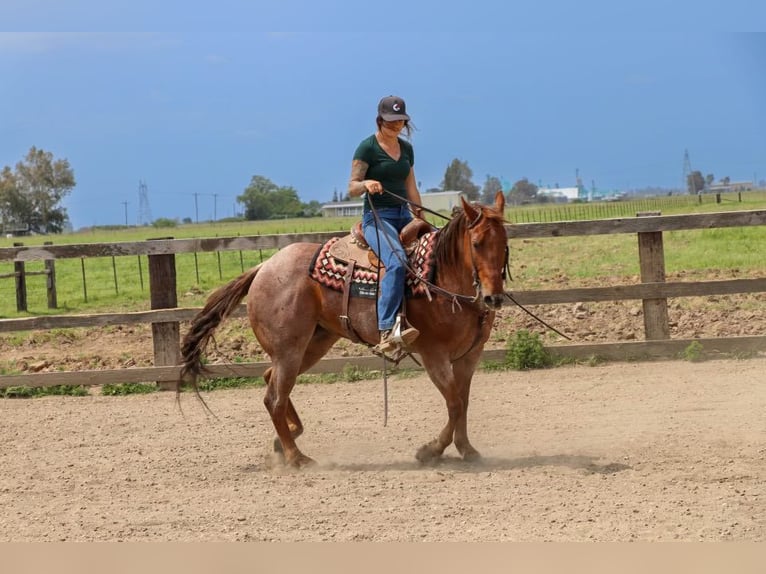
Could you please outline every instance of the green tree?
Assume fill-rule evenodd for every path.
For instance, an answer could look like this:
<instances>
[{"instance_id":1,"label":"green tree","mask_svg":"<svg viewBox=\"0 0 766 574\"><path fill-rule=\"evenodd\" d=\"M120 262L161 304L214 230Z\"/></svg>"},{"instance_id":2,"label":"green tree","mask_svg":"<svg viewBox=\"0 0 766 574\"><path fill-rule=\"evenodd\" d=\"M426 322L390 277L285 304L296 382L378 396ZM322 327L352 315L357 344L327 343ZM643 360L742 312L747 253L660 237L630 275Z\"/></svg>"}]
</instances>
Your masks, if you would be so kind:
<instances>
[{"instance_id":1,"label":"green tree","mask_svg":"<svg viewBox=\"0 0 766 574\"><path fill-rule=\"evenodd\" d=\"M441 186L442 190L446 191L450 191L454 190L463 192L469 200L474 201L479 200L479 195L480 187L472 182L473 173L467 163L458 159L454 159L447 168Z\"/></svg>"},{"instance_id":2,"label":"green tree","mask_svg":"<svg viewBox=\"0 0 766 574\"><path fill-rule=\"evenodd\" d=\"M524 178L514 183L508 195L509 202L518 205L535 201L538 191L538 187L533 183L529 182L527 178Z\"/></svg>"},{"instance_id":3,"label":"green tree","mask_svg":"<svg viewBox=\"0 0 766 574\"><path fill-rule=\"evenodd\" d=\"M322 204L316 200L312 200L307 203L303 205L303 215L306 217L312 217L321 216L322 212Z\"/></svg>"},{"instance_id":4,"label":"green tree","mask_svg":"<svg viewBox=\"0 0 766 574\"><path fill-rule=\"evenodd\" d=\"M291 187L280 187L264 176L257 175L252 177L251 182L241 195L237 197L237 201L243 205L245 209L244 215L246 220L262 220L274 218L299 217L304 215L305 205L301 202L296 190Z\"/></svg>"},{"instance_id":5,"label":"green tree","mask_svg":"<svg viewBox=\"0 0 766 574\"><path fill-rule=\"evenodd\" d=\"M494 176L487 175L486 180L482 189L480 201L485 204L493 204L497 191L502 191L502 185L500 179Z\"/></svg>"},{"instance_id":6,"label":"green tree","mask_svg":"<svg viewBox=\"0 0 766 574\"><path fill-rule=\"evenodd\" d=\"M11 223L24 225L39 233L61 233L68 219L66 210L60 203L70 193L75 184L74 172L66 159L55 159L51 153L33 146L24 159L16 165L14 171L5 166L0 174L0 218L3 223Z\"/></svg>"},{"instance_id":7,"label":"green tree","mask_svg":"<svg viewBox=\"0 0 766 574\"><path fill-rule=\"evenodd\" d=\"M690 194L695 194L703 190L705 186L705 180L701 172L696 170L687 175L687 188Z\"/></svg>"},{"instance_id":8,"label":"green tree","mask_svg":"<svg viewBox=\"0 0 766 574\"><path fill-rule=\"evenodd\" d=\"M273 195L279 190L278 186L264 176L256 175L251 178L251 182L241 195L237 197L237 201L244 205L244 215L247 220L260 220L269 219L273 213L272 202Z\"/></svg>"}]
</instances>

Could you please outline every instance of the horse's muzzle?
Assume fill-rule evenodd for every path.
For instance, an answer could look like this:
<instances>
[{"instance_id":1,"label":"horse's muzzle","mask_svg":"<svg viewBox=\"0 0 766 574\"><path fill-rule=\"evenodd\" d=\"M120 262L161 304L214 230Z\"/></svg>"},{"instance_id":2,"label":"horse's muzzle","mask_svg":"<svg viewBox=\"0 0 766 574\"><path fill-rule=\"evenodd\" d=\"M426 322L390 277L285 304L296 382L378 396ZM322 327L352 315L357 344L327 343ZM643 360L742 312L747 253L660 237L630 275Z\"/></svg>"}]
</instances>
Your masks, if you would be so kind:
<instances>
[{"instance_id":1,"label":"horse's muzzle","mask_svg":"<svg viewBox=\"0 0 766 574\"><path fill-rule=\"evenodd\" d=\"M502 306L504 298L503 294L491 294L493 295L488 295L483 298L484 303L488 308L493 309L498 309Z\"/></svg>"}]
</instances>

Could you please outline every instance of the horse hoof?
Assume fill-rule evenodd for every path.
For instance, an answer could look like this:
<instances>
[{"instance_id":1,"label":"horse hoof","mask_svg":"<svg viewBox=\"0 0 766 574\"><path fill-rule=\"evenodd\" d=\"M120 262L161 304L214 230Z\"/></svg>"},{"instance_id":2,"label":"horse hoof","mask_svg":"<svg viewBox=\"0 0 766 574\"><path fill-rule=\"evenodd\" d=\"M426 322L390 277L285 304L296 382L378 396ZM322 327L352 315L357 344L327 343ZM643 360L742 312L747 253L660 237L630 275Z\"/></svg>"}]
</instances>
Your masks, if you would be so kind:
<instances>
[{"instance_id":1,"label":"horse hoof","mask_svg":"<svg viewBox=\"0 0 766 574\"><path fill-rule=\"evenodd\" d=\"M435 441L433 441L420 447L416 453L416 459L420 462L424 464L432 463L436 461L441 457L441 453L435 446Z\"/></svg>"},{"instance_id":2,"label":"horse hoof","mask_svg":"<svg viewBox=\"0 0 766 574\"><path fill-rule=\"evenodd\" d=\"M284 454L283 448L280 440L278 437L274 439L273 444L273 451L276 453L280 454Z\"/></svg>"},{"instance_id":3,"label":"horse hoof","mask_svg":"<svg viewBox=\"0 0 766 574\"><path fill-rule=\"evenodd\" d=\"M297 469L300 469L316 465L316 461L309 457L301 454L289 462L290 466L291 466Z\"/></svg>"},{"instance_id":4,"label":"horse hoof","mask_svg":"<svg viewBox=\"0 0 766 574\"><path fill-rule=\"evenodd\" d=\"M473 463L481 461L482 457L480 453L474 449L464 453L462 457L465 462Z\"/></svg>"}]
</instances>

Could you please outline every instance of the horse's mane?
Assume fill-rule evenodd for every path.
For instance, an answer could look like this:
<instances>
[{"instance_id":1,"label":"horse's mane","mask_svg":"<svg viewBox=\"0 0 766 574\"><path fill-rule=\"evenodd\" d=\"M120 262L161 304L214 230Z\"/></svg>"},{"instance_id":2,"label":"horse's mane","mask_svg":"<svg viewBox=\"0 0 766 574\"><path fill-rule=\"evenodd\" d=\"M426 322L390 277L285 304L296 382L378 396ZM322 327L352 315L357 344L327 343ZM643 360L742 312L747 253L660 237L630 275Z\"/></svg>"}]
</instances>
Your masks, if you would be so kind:
<instances>
[{"instance_id":1,"label":"horse's mane","mask_svg":"<svg viewBox=\"0 0 766 574\"><path fill-rule=\"evenodd\" d=\"M462 207L454 207L452 214L452 219L443 227L437 232L437 239L434 249L435 263L437 268L441 268L458 263L462 247L462 241L465 233L470 223ZM498 214L493 210L485 206L473 203L473 206L482 211L483 216L501 223L504 221L502 215Z\"/></svg>"}]
</instances>

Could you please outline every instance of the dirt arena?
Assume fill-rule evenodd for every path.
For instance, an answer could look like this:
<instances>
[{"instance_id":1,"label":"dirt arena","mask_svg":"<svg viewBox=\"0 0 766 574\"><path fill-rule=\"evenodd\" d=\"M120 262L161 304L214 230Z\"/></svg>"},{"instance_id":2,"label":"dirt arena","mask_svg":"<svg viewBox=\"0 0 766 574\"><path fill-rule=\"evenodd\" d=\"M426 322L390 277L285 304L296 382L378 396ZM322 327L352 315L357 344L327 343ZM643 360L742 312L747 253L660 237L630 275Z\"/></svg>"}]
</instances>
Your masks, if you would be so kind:
<instances>
[{"instance_id":1,"label":"dirt arena","mask_svg":"<svg viewBox=\"0 0 766 574\"><path fill-rule=\"evenodd\" d=\"M298 444L319 463L312 470L296 472L276 465L270 452L273 430L261 401L263 389L219 391L206 395L219 420L209 419L191 394L184 394L180 413L172 393L122 397L52 397L30 400L0 400L0 427L5 445L0 452L0 541L247 541L496 541L765 540L766 529L766 357L693 363L677 361L564 367L543 371L476 374L473 388L470 426L472 441L485 457L480 464L460 462L452 445L439 465L423 467L414 458L415 449L435 436L447 417L440 395L424 376L389 381L389 426L383 427L382 381L301 385L292 394L308 431Z\"/></svg>"}]
</instances>

